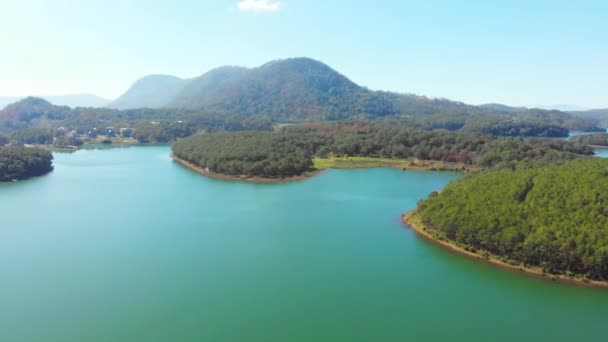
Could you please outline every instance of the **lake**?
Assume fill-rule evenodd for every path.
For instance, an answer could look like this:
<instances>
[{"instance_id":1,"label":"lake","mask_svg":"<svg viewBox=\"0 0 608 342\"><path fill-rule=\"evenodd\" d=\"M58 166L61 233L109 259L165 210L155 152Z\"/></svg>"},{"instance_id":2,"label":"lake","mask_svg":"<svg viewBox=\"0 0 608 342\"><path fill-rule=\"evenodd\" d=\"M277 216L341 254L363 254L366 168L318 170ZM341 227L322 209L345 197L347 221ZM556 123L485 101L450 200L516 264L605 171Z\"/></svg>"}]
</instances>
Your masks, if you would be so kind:
<instances>
[{"instance_id":1,"label":"lake","mask_svg":"<svg viewBox=\"0 0 608 342\"><path fill-rule=\"evenodd\" d=\"M597 157L604 158L608 158L608 150L607 148L604 148L600 149L595 149L595 154Z\"/></svg>"},{"instance_id":2,"label":"lake","mask_svg":"<svg viewBox=\"0 0 608 342\"><path fill-rule=\"evenodd\" d=\"M55 155L55 171L41 178L0 185L0 341L214 341L446 341L540 341L605 340L608 317L608 291L551 282L500 269L451 253L423 240L400 223L400 213L415 207L416 202L460 175L455 173L398 171L390 169L330 170L303 182L279 184L251 184L208 179L173 163L167 145L91 150Z\"/></svg>"}]
</instances>

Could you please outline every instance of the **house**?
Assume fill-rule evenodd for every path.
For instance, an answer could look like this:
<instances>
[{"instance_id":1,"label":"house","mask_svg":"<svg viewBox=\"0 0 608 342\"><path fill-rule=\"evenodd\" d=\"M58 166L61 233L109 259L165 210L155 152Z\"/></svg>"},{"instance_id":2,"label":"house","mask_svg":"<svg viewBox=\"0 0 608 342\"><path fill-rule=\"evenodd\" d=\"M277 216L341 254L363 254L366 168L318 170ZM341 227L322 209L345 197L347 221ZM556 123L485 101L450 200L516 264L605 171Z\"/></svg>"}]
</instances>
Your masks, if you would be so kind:
<instances>
[{"instance_id":1,"label":"house","mask_svg":"<svg viewBox=\"0 0 608 342\"><path fill-rule=\"evenodd\" d=\"M131 138L133 133L133 129L131 128L121 128L120 127L119 132L122 137L128 138Z\"/></svg>"}]
</instances>

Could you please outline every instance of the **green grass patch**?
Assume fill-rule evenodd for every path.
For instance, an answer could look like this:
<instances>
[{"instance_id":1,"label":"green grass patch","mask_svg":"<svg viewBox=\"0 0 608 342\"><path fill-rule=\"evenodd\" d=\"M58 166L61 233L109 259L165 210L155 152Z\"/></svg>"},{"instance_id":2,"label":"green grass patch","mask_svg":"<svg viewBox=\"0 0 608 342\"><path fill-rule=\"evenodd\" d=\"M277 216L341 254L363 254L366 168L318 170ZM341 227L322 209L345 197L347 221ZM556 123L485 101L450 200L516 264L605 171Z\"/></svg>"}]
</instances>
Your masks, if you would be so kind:
<instances>
[{"instance_id":1,"label":"green grass patch","mask_svg":"<svg viewBox=\"0 0 608 342\"><path fill-rule=\"evenodd\" d=\"M410 165L410 161L406 159L375 158L375 157L343 157L339 158L313 158L314 167L318 169L326 169L330 168L343 169L363 168L386 167L390 167L403 169L408 167Z\"/></svg>"},{"instance_id":2,"label":"green grass patch","mask_svg":"<svg viewBox=\"0 0 608 342\"><path fill-rule=\"evenodd\" d=\"M315 168L321 170L330 168L339 169L372 168L381 167L385 167L409 170L432 171L479 171L479 167L457 163L427 160L407 159L399 159L372 157L330 157L328 158L314 158L313 163Z\"/></svg>"}]
</instances>

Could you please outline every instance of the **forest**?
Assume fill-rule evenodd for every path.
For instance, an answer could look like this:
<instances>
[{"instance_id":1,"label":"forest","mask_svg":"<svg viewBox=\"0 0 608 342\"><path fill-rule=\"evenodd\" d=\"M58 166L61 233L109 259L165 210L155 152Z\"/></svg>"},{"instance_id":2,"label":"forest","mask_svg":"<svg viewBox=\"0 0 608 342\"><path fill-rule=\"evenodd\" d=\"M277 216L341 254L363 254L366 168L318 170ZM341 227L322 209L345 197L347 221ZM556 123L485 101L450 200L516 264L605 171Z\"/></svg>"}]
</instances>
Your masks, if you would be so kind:
<instances>
[{"instance_id":1,"label":"forest","mask_svg":"<svg viewBox=\"0 0 608 342\"><path fill-rule=\"evenodd\" d=\"M434 192L427 199L420 202L416 211L426 226L440 238L456 242L471 251L492 253L513 264L538 267L549 273L600 280L608 280L608 181L608 159L583 158L539 168L493 170L465 177L450 183L439 193Z\"/></svg>"},{"instance_id":2,"label":"forest","mask_svg":"<svg viewBox=\"0 0 608 342\"><path fill-rule=\"evenodd\" d=\"M294 144L292 137L266 132L243 132L235 133L222 132L218 133L198 135L187 139L180 140L173 144L173 152L179 158L208 169L212 172L230 175L241 175L258 176L268 178L280 178L296 176L311 170L313 165L309 153L299 144Z\"/></svg>"},{"instance_id":3,"label":"forest","mask_svg":"<svg viewBox=\"0 0 608 342\"><path fill-rule=\"evenodd\" d=\"M308 96L321 90L299 89L287 97L296 104L277 103L276 108L265 102L256 105L253 111L241 106L254 106L244 100L230 111L216 109L150 108L123 110L103 108L71 108L64 106L56 106L43 99L30 97L10 105L0 111L0 132L8 136L13 143L36 144L50 144L57 140L61 145L75 135L82 136L90 132L94 136L107 129L129 129L130 135L142 143L153 142L167 142L186 137L198 132L235 131L271 131L274 125L290 123L305 123L320 118L331 120L362 121L372 124L382 123L424 130L442 130L501 136L547 137L566 137L571 129L593 131L600 130L593 120L579 118L569 114L557 111L524 110L503 112L441 99L431 99L421 96L365 91L355 87L342 78L335 75L328 78L327 82L337 82L347 89L353 90L359 100L355 101L346 95L352 93L347 91L339 96L332 92L337 98L330 96L324 101L331 104L317 108L322 114L309 115L303 112L294 117L277 116L276 113L298 111L294 108L315 102ZM347 107L356 102L358 107ZM340 106L340 110L335 109L333 105ZM313 82L312 89L319 85ZM387 111L383 107L393 108ZM280 121L293 119L297 121Z\"/></svg>"},{"instance_id":4,"label":"forest","mask_svg":"<svg viewBox=\"0 0 608 342\"><path fill-rule=\"evenodd\" d=\"M48 151L40 148L11 145L12 146L0 146L0 181L5 181L22 180L37 176L43 175L53 170L52 162L53 158L52 154Z\"/></svg>"},{"instance_id":5,"label":"forest","mask_svg":"<svg viewBox=\"0 0 608 342\"><path fill-rule=\"evenodd\" d=\"M310 169L312 164L308 162L314 157L333 157L352 156L429 160L442 161L467 165L476 165L483 169L493 167L510 168L540 166L572 159L593 154L593 150L587 146L554 139L535 139L507 138L490 135L458 133L454 132L433 132L386 124L346 123L318 123L289 126L275 132L231 132L204 134L180 140L173 144L173 152L177 157L219 173L238 174L267 177L285 177L300 174Z\"/></svg>"},{"instance_id":6,"label":"forest","mask_svg":"<svg viewBox=\"0 0 608 342\"><path fill-rule=\"evenodd\" d=\"M598 133L594 134L586 135L581 135L573 137L570 140L580 144L585 144L595 146L608 146L608 133Z\"/></svg>"}]
</instances>

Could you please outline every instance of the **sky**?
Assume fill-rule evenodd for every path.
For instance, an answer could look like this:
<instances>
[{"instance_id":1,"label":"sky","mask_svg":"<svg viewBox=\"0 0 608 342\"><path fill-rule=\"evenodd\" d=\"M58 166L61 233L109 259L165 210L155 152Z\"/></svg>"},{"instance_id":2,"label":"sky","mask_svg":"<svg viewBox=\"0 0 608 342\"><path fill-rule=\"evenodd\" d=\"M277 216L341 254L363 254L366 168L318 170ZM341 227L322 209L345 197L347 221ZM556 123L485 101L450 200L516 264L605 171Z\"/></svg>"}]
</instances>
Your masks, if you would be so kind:
<instances>
[{"instance_id":1,"label":"sky","mask_svg":"<svg viewBox=\"0 0 608 342\"><path fill-rule=\"evenodd\" d=\"M293 57L309 57L322 61L361 85L374 89L446 98L473 104L501 103L518 106L557 105L566 104L589 108L608 108L608 1L529 1L471 0L464 1L350 0L195 0L191 1L121 0L0 0L0 96L52 95L78 93L91 93L112 99L120 95L137 79L148 74L169 74L186 78L198 76L211 69L223 65L258 66L271 60Z\"/></svg>"}]
</instances>

